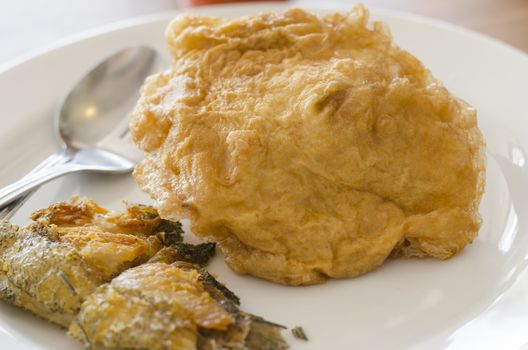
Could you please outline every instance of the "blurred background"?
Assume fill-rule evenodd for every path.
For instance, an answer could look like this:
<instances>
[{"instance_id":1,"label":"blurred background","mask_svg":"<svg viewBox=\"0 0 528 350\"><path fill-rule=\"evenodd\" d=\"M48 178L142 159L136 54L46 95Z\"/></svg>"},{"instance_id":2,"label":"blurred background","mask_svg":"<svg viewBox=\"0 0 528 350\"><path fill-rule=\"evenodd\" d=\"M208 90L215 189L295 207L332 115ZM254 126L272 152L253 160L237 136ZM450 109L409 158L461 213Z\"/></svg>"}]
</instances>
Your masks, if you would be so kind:
<instances>
[{"instance_id":1,"label":"blurred background","mask_svg":"<svg viewBox=\"0 0 528 350\"><path fill-rule=\"evenodd\" d=\"M190 6L198 6L210 3L233 2L222 0L90 0L86 1L74 0L1 0L0 5L0 66L20 56L50 44L65 37L102 25L132 17L151 14L164 11L181 9ZM370 7L383 8L416 13L454 23L494 37L528 53L528 0L365 0L361 2ZM294 6L300 6L304 3L326 0L298 0L289 2ZM341 0L340 2L353 6L357 1Z\"/></svg>"}]
</instances>

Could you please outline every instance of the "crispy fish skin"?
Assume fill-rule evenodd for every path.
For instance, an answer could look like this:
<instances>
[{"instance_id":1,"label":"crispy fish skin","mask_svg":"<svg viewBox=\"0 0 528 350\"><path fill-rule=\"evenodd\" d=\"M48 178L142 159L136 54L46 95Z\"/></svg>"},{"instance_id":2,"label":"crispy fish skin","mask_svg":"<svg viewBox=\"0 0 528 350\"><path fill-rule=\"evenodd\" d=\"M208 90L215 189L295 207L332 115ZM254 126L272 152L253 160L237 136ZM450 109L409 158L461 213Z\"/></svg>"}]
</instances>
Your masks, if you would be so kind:
<instances>
[{"instance_id":1,"label":"crispy fish skin","mask_svg":"<svg viewBox=\"0 0 528 350\"><path fill-rule=\"evenodd\" d=\"M227 330L222 332L212 329L203 328L199 329L199 333L197 347L198 350L215 350L222 349L245 350L284 350L289 348L289 346L282 336L282 332L286 327L266 320L261 317L245 312L240 309L240 299L230 290L226 286L219 282L209 273L204 268L198 269L200 276L199 280L203 285L205 289L224 309L230 313L234 320ZM197 269L197 266L183 262L175 262L174 265L184 269Z\"/></svg>"},{"instance_id":2,"label":"crispy fish skin","mask_svg":"<svg viewBox=\"0 0 528 350\"><path fill-rule=\"evenodd\" d=\"M102 274L91 267L85 262L82 256L74 247L61 243L55 233L47 228L39 225L33 225L27 230L22 229L3 221L0 225L0 298L9 303L26 309L41 317L65 327L73 320L83 299L94 291L96 287L105 281Z\"/></svg>"},{"instance_id":3,"label":"crispy fish skin","mask_svg":"<svg viewBox=\"0 0 528 350\"><path fill-rule=\"evenodd\" d=\"M349 278L368 272L380 265L393 251L395 256L429 256L445 260L458 253L475 238L481 223L478 207L484 188L485 167L484 142L477 125L475 109L453 95L411 54L395 46L385 24L368 21L368 11L359 5L347 14L314 15L300 9L290 9L283 13L263 13L233 20L185 15L178 16L167 28L166 41L173 58L172 68L150 78L133 113L130 127L133 139L147 154L134 172L138 185L156 201L161 216L175 220L190 218L193 233L216 241L233 271L291 285L320 283L329 278Z\"/></svg>"},{"instance_id":4,"label":"crispy fish skin","mask_svg":"<svg viewBox=\"0 0 528 350\"><path fill-rule=\"evenodd\" d=\"M162 248L163 243L159 236L158 227L173 230L168 236L177 236L181 240L181 227L174 222L171 226L161 219L153 208L130 205L124 213L110 213L100 207L93 201L73 197L70 201L56 204L34 213L33 218L35 222L24 228L19 228L6 222L0 223L0 298L7 302L26 309L48 320L67 328L79 310L81 303L100 285L107 282L126 269L146 261Z\"/></svg>"},{"instance_id":5,"label":"crispy fish skin","mask_svg":"<svg viewBox=\"0 0 528 350\"><path fill-rule=\"evenodd\" d=\"M266 321L261 318L240 311L237 304L239 299L199 266L188 262L176 261L182 253L172 252L173 246L161 249L148 263L129 269L108 283L100 287L86 299L82 306L76 322L72 323L69 333L80 340L88 347L145 349L162 350L166 349L211 350L229 349L236 350L279 350L288 348L280 333L282 327Z\"/></svg>"}]
</instances>

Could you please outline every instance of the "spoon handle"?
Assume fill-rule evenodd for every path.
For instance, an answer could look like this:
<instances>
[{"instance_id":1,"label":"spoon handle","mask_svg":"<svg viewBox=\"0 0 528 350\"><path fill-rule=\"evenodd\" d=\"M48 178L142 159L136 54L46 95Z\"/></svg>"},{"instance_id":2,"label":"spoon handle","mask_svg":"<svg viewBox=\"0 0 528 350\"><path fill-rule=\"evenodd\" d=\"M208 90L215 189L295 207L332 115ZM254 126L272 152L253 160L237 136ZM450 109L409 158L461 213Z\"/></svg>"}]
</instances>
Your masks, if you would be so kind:
<instances>
[{"instance_id":1,"label":"spoon handle","mask_svg":"<svg viewBox=\"0 0 528 350\"><path fill-rule=\"evenodd\" d=\"M98 148L87 148L87 149L76 151L72 153L63 152L68 158L63 162L51 167L45 168L37 172L30 174L18 181L1 189L0 190L0 208L15 200L26 193L51 180L66 174L87 170L97 172L120 174L128 173L133 170L135 163L117 154Z\"/></svg>"},{"instance_id":2,"label":"spoon handle","mask_svg":"<svg viewBox=\"0 0 528 350\"><path fill-rule=\"evenodd\" d=\"M36 175L45 175L49 177L52 169L59 170L58 167L71 161L72 157L68 152L63 150L51 155L38 165L21 180L1 189L0 192L0 220L9 220L16 210L17 210L23 205L42 183L46 182L54 178L64 174L64 173L58 174L42 182L42 180L35 182L33 186L28 186L28 181L34 181Z\"/></svg>"}]
</instances>

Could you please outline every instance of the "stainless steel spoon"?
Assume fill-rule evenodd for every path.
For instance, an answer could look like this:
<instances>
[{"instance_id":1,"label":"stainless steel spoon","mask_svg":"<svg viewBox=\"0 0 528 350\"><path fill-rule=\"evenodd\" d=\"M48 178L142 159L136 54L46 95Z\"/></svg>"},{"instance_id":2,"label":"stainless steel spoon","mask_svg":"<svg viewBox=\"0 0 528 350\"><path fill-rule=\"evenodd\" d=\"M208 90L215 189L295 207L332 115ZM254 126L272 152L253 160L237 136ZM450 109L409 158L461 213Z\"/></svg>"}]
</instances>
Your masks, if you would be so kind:
<instances>
[{"instance_id":1,"label":"stainless steel spoon","mask_svg":"<svg viewBox=\"0 0 528 350\"><path fill-rule=\"evenodd\" d=\"M31 195L31 191L46 182L65 174L83 171L111 173L128 173L134 168L135 160L130 158L130 151L126 146L126 142L115 142L126 138L128 131L127 115L137 100L140 87L147 76L161 69L161 60L156 51L148 47L140 46L122 50L109 57L86 74L71 90L64 98L55 116L56 133L62 147L59 151L49 157L22 179L0 190L0 208L4 209L0 214L0 218L6 219Z\"/></svg>"}]
</instances>

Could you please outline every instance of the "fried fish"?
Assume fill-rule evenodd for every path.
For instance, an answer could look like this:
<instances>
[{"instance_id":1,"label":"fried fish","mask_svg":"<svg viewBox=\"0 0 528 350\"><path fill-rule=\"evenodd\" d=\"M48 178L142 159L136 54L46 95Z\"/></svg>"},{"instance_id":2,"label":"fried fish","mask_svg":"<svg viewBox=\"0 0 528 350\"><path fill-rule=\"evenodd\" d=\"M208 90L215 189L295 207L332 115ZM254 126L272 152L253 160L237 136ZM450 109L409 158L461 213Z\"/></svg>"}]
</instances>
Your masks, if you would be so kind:
<instances>
[{"instance_id":1,"label":"fried fish","mask_svg":"<svg viewBox=\"0 0 528 350\"><path fill-rule=\"evenodd\" d=\"M76 315L83 300L100 285L107 282L126 269L146 261L162 248L164 234L173 235L172 239L181 240L182 231L179 223L171 223L160 218L153 208L129 205L124 213L109 213L94 202L86 199L72 198L70 201L56 204L34 213L32 217L35 222L24 228L19 228L6 222L1 222L0 233L0 298L67 328Z\"/></svg>"},{"instance_id":2,"label":"fried fish","mask_svg":"<svg viewBox=\"0 0 528 350\"><path fill-rule=\"evenodd\" d=\"M154 349L203 350L226 349L240 350L249 349L284 349L288 347L280 335L281 326L270 323L241 311L238 307L238 298L199 266L180 261L173 260L181 255L171 247L162 249L150 262L128 270L91 294L82 305L78 318L70 327L70 334L84 342L87 347Z\"/></svg>"},{"instance_id":3,"label":"fried fish","mask_svg":"<svg viewBox=\"0 0 528 350\"><path fill-rule=\"evenodd\" d=\"M0 298L9 303L24 308L43 318L69 329L69 334L81 340L88 348L123 349L194 349L205 350L228 349L286 349L287 345L280 335L282 327L241 311L238 298L203 269L215 252L215 243L189 244L183 242L181 223L161 219L154 208L138 205L127 205L126 211L118 213L109 212L90 200L74 197L69 201L56 204L32 214L33 223L23 229L4 221L0 223Z\"/></svg>"}]
</instances>

